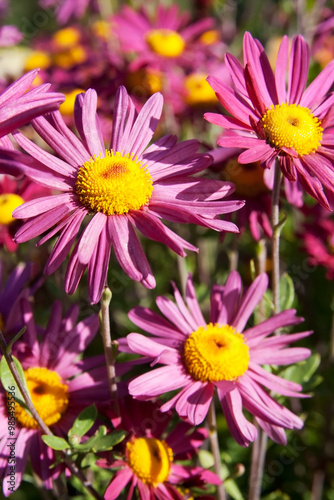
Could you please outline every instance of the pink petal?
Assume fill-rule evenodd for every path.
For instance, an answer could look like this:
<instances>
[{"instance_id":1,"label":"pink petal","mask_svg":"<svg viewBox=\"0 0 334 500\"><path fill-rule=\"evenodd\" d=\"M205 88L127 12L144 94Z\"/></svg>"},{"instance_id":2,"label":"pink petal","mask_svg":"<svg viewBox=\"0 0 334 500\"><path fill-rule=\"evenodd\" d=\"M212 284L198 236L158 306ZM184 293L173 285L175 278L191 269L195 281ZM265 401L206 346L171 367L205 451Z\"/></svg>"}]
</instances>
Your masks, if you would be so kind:
<instances>
[{"instance_id":1,"label":"pink petal","mask_svg":"<svg viewBox=\"0 0 334 500\"><path fill-rule=\"evenodd\" d=\"M129 383L129 392L131 395L136 397L145 396L151 397L158 396L166 392L177 389L185 385L189 382L189 375L185 374L183 366L177 366L173 365L171 366L164 366L153 370L136 378Z\"/></svg>"},{"instance_id":2,"label":"pink petal","mask_svg":"<svg viewBox=\"0 0 334 500\"><path fill-rule=\"evenodd\" d=\"M262 298L268 286L268 278L267 274L263 273L258 276L250 286L247 291L243 298L241 303L237 314L234 319L232 324L238 332L242 332L250 316L253 312L255 308Z\"/></svg>"},{"instance_id":3,"label":"pink petal","mask_svg":"<svg viewBox=\"0 0 334 500\"><path fill-rule=\"evenodd\" d=\"M106 500L114 500L118 499L120 494L123 489L129 482L133 476L133 472L130 468L126 466L125 468L118 470L108 487L105 493L104 498Z\"/></svg>"}]
</instances>

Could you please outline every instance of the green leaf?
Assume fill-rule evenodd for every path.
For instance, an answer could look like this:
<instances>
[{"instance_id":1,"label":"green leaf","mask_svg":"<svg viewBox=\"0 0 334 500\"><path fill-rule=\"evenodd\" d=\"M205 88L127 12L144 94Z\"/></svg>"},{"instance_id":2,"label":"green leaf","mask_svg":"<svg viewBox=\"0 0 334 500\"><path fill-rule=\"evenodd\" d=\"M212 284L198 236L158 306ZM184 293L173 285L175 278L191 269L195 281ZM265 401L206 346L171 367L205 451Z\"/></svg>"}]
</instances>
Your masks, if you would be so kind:
<instances>
[{"instance_id":1,"label":"green leaf","mask_svg":"<svg viewBox=\"0 0 334 500\"><path fill-rule=\"evenodd\" d=\"M26 326L24 326L14 337L8 344L7 347L7 351L9 354L11 353L13 344L21 337L26 330Z\"/></svg>"},{"instance_id":2,"label":"green leaf","mask_svg":"<svg viewBox=\"0 0 334 500\"><path fill-rule=\"evenodd\" d=\"M6 360L5 356L2 356L0 363L0 375L2 384L5 391L10 392L18 403L25 409L31 417L31 415L27 407L21 392L18 387ZM18 359L13 356L12 357L15 365L23 385L28 393L29 395L29 391L25 380L24 373L23 369Z\"/></svg>"},{"instance_id":3,"label":"green leaf","mask_svg":"<svg viewBox=\"0 0 334 500\"><path fill-rule=\"evenodd\" d=\"M95 404L94 404L84 409L84 410L79 414L74 423L71 429L69 430L68 435L69 438L73 438L73 436L77 436L81 437L85 435L91 428L93 426L97 416L97 410Z\"/></svg>"},{"instance_id":4,"label":"green leaf","mask_svg":"<svg viewBox=\"0 0 334 500\"><path fill-rule=\"evenodd\" d=\"M317 381L317 385L321 381L318 376L313 377L314 374L321 362L321 358L319 354L315 353L306 360L294 365L290 366L278 374L286 379L300 384L304 386L304 390L308 390L314 387L314 382Z\"/></svg>"},{"instance_id":5,"label":"green leaf","mask_svg":"<svg viewBox=\"0 0 334 500\"><path fill-rule=\"evenodd\" d=\"M95 452L100 452L110 450L117 444L121 442L125 437L127 433L126 431L115 431L109 434L108 434L102 438L98 438L94 443L93 449L91 449Z\"/></svg>"},{"instance_id":6,"label":"green leaf","mask_svg":"<svg viewBox=\"0 0 334 500\"><path fill-rule=\"evenodd\" d=\"M42 434L42 439L45 444L51 448L55 450L61 451L71 447L70 446L65 439L62 438L57 436L43 435Z\"/></svg>"},{"instance_id":7,"label":"green leaf","mask_svg":"<svg viewBox=\"0 0 334 500\"><path fill-rule=\"evenodd\" d=\"M107 428L104 426L100 426L99 428L93 436L88 439L84 442L76 445L73 445L73 449L76 451L80 452L84 452L86 453L90 451L93 451L95 443L98 443L101 439L105 439L105 437L107 433Z\"/></svg>"},{"instance_id":8,"label":"green leaf","mask_svg":"<svg viewBox=\"0 0 334 500\"><path fill-rule=\"evenodd\" d=\"M235 500L244 500L244 498L239 488L234 480L230 480L228 478L225 482L224 480L224 486L227 493Z\"/></svg>"},{"instance_id":9,"label":"green leaf","mask_svg":"<svg viewBox=\"0 0 334 500\"><path fill-rule=\"evenodd\" d=\"M286 273L284 273L281 278L279 283L280 295L280 310L283 311L292 307L295 297L295 293L293 281L291 277Z\"/></svg>"}]
</instances>

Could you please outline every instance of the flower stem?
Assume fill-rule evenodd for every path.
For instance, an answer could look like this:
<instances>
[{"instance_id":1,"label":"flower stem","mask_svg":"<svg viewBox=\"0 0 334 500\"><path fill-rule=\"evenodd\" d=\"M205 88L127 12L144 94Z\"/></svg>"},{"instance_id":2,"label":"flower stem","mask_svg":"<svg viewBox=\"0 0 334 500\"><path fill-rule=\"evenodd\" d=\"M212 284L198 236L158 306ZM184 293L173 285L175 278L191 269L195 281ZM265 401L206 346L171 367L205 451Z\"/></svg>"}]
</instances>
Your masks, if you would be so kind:
<instances>
[{"instance_id":1,"label":"flower stem","mask_svg":"<svg viewBox=\"0 0 334 500\"><path fill-rule=\"evenodd\" d=\"M274 180L274 184L272 194L272 219L271 217L273 235L272 233L272 278L273 298L274 308L276 314L280 312L279 281L280 279L280 256L279 249L281 226L279 223L279 203L281 179L281 171L278 162L276 162L275 169Z\"/></svg>"},{"instance_id":2,"label":"flower stem","mask_svg":"<svg viewBox=\"0 0 334 500\"><path fill-rule=\"evenodd\" d=\"M101 333L103 341L109 385L112 398L116 406L117 413L119 413L117 394L116 374L115 363L117 354L118 344L117 340L112 340L110 326L110 315L109 310L112 297L112 293L107 284L104 288L101 299L101 306L100 317Z\"/></svg>"},{"instance_id":3,"label":"flower stem","mask_svg":"<svg viewBox=\"0 0 334 500\"><path fill-rule=\"evenodd\" d=\"M44 434L51 436L54 435L50 429L41 418L35 408L28 392L23 384L13 359L10 353L4 337L0 330L0 346L9 368L16 383L22 395L26 405L29 411L38 424ZM72 461L72 460L66 457L66 452L62 452L65 456L64 462L71 473L76 476L91 495L98 500L102 500L102 498L83 474Z\"/></svg>"},{"instance_id":4,"label":"flower stem","mask_svg":"<svg viewBox=\"0 0 334 500\"><path fill-rule=\"evenodd\" d=\"M221 463L219 443L218 438L214 400L212 399L209 409L208 414L209 437L211 449L214 459L214 463L215 473L221 478ZM217 492L218 500L226 500L226 493L223 484L217 486Z\"/></svg>"},{"instance_id":5,"label":"flower stem","mask_svg":"<svg viewBox=\"0 0 334 500\"><path fill-rule=\"evenodd\" d=\"M272 279L273 299L274 309L276 314L280 312L280 290L279 286L280 276L280 254L279 250L280 236L282 225L279 220L279 204L281 180L282 175L278 161L276 160L274 176L274 184L272 194L272 215L271 219L272 225ZM267 444L267 436L257 424L258 437L253 445L252 453L250 479L249 496L249 500L260 500L261 492L261 487L264 469ZM280 334L277 330L276 334Z\"/></svg>"}]
</instances>

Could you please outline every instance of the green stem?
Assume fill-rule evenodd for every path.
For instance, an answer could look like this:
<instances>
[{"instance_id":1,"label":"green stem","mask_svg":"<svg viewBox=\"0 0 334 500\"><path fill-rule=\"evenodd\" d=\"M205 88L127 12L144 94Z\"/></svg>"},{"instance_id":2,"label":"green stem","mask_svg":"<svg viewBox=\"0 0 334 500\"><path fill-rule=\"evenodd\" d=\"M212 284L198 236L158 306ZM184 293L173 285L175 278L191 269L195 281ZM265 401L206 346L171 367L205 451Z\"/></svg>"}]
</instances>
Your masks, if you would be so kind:
<instances>
[{"instance_id":1,"label":"green stem","mask_svg":"<svg viewBox=\"0 0 334 500\"><path fill-rule=\"evenodd\" d=\"M221 465L220 450L218 438L214 400L212 399L209 409L208 414L209 437L211 450L214 458L214 464L215 472L221 479ZM217 492L218 500L226 500L226 494L223 483L217 487Z\"/></svg>"},{"instance_id":2,"label":"green stem","mask_svg":"<svg viewBox=\"0 0 334 500\"><path fill-rule=\"evenodd\" d=\"M114 401L118 415L119 415L119 411L117 393L116 373L115 366L116 357L117 357L118 342L111 339L110 318L110 304L112 297L112 293L108 286L105 286L102 294L101 301L100 321L101 327L101 333L103 341L109 385L112 399Z\"/></svg>"}]
</instances>

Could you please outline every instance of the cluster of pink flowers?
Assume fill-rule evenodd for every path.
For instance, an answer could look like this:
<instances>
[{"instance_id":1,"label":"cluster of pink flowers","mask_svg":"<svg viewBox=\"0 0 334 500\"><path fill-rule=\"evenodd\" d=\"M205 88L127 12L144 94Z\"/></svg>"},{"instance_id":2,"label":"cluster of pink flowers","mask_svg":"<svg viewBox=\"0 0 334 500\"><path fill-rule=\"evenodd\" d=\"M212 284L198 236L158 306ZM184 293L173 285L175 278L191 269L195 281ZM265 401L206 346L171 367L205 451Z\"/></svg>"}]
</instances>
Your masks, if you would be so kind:
<instances>
[{"instance_id":1,"label":"cluster of pink flowers","mask_svg":"<svg viewBox=\"0 0 334 500\"><path fill-rule=\"evenodd\" d=\"M147 8L138 11L126 6L89 32L80 26L61 28L53 37L37 36L24 74L0 93L0 271L4 276L0 291L0 331L8 345L23 327L25 331L10 349L19 361L31 398L42 420L56 436L65 439L81 411L95 402L100 416L84 440L90 438L100 422L108 427L106 432L125 430L125 439L113 449L94 455L95 465L115 472L105 486L105 499L130 498L165 500L189 498L207 499L223 483L216 473L194 462L210 432L201 426L217 399L230 433L237 443L246 448L263 432L279 445L287 444L286 430L301 429L305 422L274 395L305 399L301 384L282 377L277 368L306 360L311 355L309 348L289 345L308 337L312 331L290 332L304 320L290 307L280 312L265 309L266 301L271 303L268 274L261 272L250 281L235 269L226 274L223 286L216 270L214 284L204 283L210 311L198 301L192 275L184 272L184 295L172 281L174 300L160 294L155 300L160 313L137 304L129 313L130 320L146 334L133 332L116 341L126 362L115 364L117 390L110 391L110 357L98 355L83 357L99 328L96 304L103 301L113 260L130 280L141 283L148 291L156 288L156 268L147 241L166 247L183 259L188 252L202 252L193 242L191 230L215 232L221 237L241 235L249 230L254 242L274 237L277 230L270 222L275 169L284 179L285 200L300 209L307 192L322 207L301 209L314 219L304 228L303 243L313 265L325 266L329 281L334 277L333 236L334 222L326 213L331 211L334 197L334 128L333 60L307 85L310 56L309 46L301 35L281 40L274 71L261 43L246 32L243 41L243 64L228 51L213 17L193 22L175 6L159 6L153 16ZM3 492L6 497L20 486L29 458L32 470L49 490L57 478L72 474L53 449L45 444L37 420L16 400L16 488L4 479L11 473L6 434L0 436L0 475L3 479ZM52 275L74 299L63 317L61 301L56 301L43 321L36 320L40 290ZM65 25L73 18L80 19L89 8L99 10L99 2L63 0L41 0L42 8L55 8L58 22ZM179 132L184 121L193 121L193 131L209 130L210 124L221 126L216 147L200 137L181 141L166 128L172 123ZM12 264L26 243L38 237L37 248L44 244L44 255L37 253L26 266ZM0 389L0 428L7 426L9 388ZM0 44L21 43L21 36L13 29L1 30ZM79 289L85 295L85 308L76 304ZM12 266L12 273L2 272L5 264ZM88 301L95 313L87 316ZM42 70L34 69L38 60ZM38 271L44 267L44 279Z\"/></svg>"}]
</instances>

